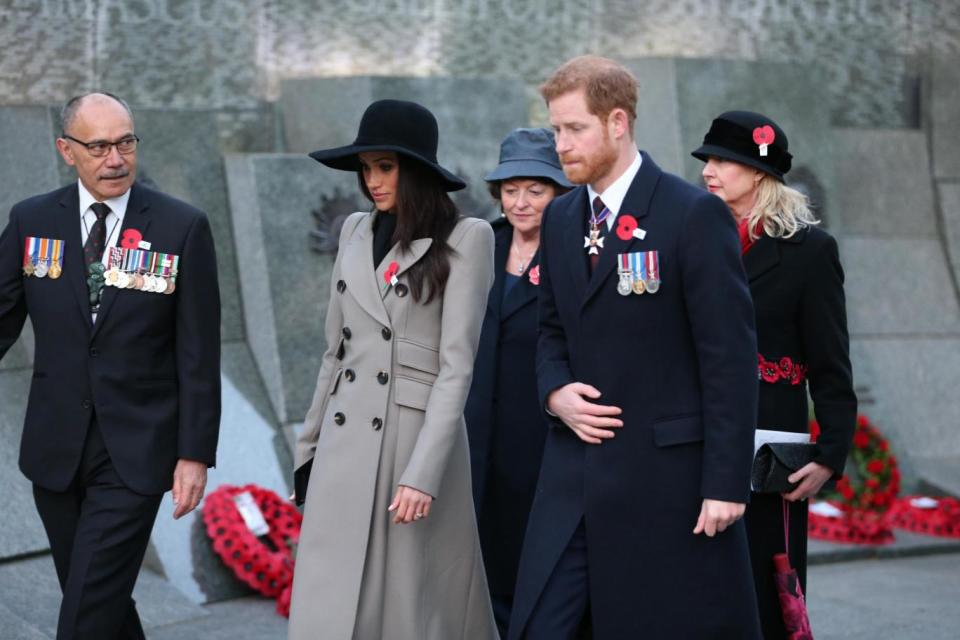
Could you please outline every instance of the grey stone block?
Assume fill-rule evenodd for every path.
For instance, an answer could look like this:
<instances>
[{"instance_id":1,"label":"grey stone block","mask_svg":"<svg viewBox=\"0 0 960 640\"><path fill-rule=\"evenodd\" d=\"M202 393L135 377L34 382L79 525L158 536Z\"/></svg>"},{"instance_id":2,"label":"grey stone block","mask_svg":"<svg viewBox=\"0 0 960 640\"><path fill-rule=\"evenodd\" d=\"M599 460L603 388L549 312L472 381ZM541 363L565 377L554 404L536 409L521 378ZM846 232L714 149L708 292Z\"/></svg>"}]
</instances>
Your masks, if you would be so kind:
<instances>
[{"instance_id":1,"label":"grey stone block","mask_svg":"<svg viewBox=\"0 0 960 640\"><path fill-rule=\"evenodd\" d=\"M960 498L960 452L953 450L952 455L914 456L914 462L918 469L919 479L927 486L932 488L933 495L948 495Z\"/></svg>"},{"instance_id":2,"label":"grey stone block","mask_svg":"<svg viewBox=\"0 0 960 640\"><path fill-rule=\"evenodd\" d=\"M960 101L960 56L941 53L933 57L930 99L930 111L932 134L933 168L937 178L960 178Z\"/></svg>"},{"instance_id":3,"label":"grey stone block","mask_svg":"<svg viewBox=\"0 0 960 640\"><path fill-rule=\"evenodd\" d=\"M0 138L9 152L4 160L0 163L0 227L5 227L11 207L17 202L31 196L51 191L59 186L57 167L58 157L55 147L48 110L43 107L0 107ZM23 368L31 365L33 352L33 334L28 322L23 337L8 352L0 363L0 370Z\"/></svg>"},{"instance_id":4,"label":"grey stone block","mask_svg":"<svg viewBox=\"0 0 960 640\"><path fill-rule=\"evenodd\" d=\"M633 72L640 84L637 107L637 118L634 129L637 145L652 156L663 170L676 174L683 174L684 156L690 151L683 149L680 130L679 109L677 98L677 84L675 59L669 58L641 58L625 62L626 66Z\"/></svg>"},{"instance_id":5,"label":"grey stone block","mask_svg":"<svg viewBox=\"0 0 960 640\"><path fill-rule=\"evenodd\" d=\"M241 275L244 314L250 347L280 424L302 420L309 406L325 341L323 334L323 319L329 294L329 280L334 254L321 255L311 251L311 233L316 230L319 218L311 212L321 212L321 226L337 239L341 219L353 211L369 206L360 195L353 174L326 169L307 157L298 155L227 155L226 168L238 255L244 256L244 269Z\"/></svg>"},{"instance_id":6,"label":"grey stone block","mask_svg":"<svg viewBox=\"0 0 960 640\"><path fill-rule=\"evenodd\" d=\"M307 153L319 148L346 145L353 141L363 112L372 101L389 98L415 101L427 107L437 118L439 130L438 162L468 182L468 191L451 194L464 214L486 217L492 208L483 178L498 162L500 140L515 127L527 126L529 115L525 85L518 80L483 78L435 77L431 78L367 77L287 80L282 83L280 102L287 151Z\"/></svg>"},{"instance_id":7,"label":"grey stone block","mask_svg":"<svg viewBox=\"0 0 960 640\"><path fill-rule=\"evenodd\" d=\"M21 473L18 466L18 459L27 399L32 374L28 371L0 371L0 484L3 488L5 516L0 520L0 559L41 551L49 548L45 532L34 505L31 483Z\"/></svg>"},{"instance_id":8,"label":"grey stone block","mask_svg":"<svg viewBox=\"0 0 960 640\"><path fill-rule=\"evenodd\" d=\"M934 236L938 233L926 135L918 130L833 129L836 177L835 214L842 219L844 233L898 236Z\"/></svg>"},{"instance_id":9,"label":"grey stone block","mask_svg":"<svg viewBox=\"0 0 960 640\"><path fill-rule=\"evenodd\" d=\"M276 492L283 497L289 495L289 459L274 421L265 419L260 410L248 401L244 393L250 393L256 377L255 366L243 344L225 345L223 356L225 374L222 379L223 395L223 409L216 467L208 471L207 491L211 492L222 485L242 485L252 483ZM210 602L249 594L250 590L237 580L214 553L202 522L201 508L178 521L172 519L173 507L171 498L167 495L162 502L151 539L165 575L171 584L193 602ZM253 389L251 395L262 399L265 395L262 389ZM240 388L233 383L233 378L241 378ZM279 455L285 456L282 464Z\"/></svg>"},{"instance_id":10,"label":"grey stone block","mask_svg":"<svg viewBox=\"0 0 960 640\"><path fill-rule=\"evenodd\" d=\"M955 280L960 281L960 182L951 182L941 181L938 185L939 202L942 219L943 236L946 242L948 256Z\"/></svg>"},{"instance_id":11,"label":"grey stone block","mask_svg":"<svg viewBox=\"0 0 960 640\"><path fill-rule=\"evenodd\" d=\"M956 334L960 329L960 312L941 242L935 238L895 238L853 236L840 239L841 259L846 275L847 310L851 335L886 334L891 336L913 334Z\"/></svg>"},{"instance_id":12,"label":"grey stone block","mask_svg":"<svg viewBox=\"0 0 960 640\"><path fill-rule=\"evenodd\" d=\"M276 613L274 600L253 596L209 605L203 608L208 615L200 619L149 628L149 640L179 640L199 638L206 640L286 640L288 623L285 618Z\"/></svg>"},{"instance_id":13,"label":"grey stone block","mask_svg":"<svg viewBox=\"0 0 960 640\"><path fill-rule=\"evenodd\" d=\"M868 387L875 404L861 409L890 441L905 477L905 487L923 475L925 458L960 457L960 431L956 428L960 415L960 397L956 392L956 372L960 370L960 337L927 338L910 336L899 338L889 337L855 338L850 342L855 383Z\"/></svg>"}]
</instances>

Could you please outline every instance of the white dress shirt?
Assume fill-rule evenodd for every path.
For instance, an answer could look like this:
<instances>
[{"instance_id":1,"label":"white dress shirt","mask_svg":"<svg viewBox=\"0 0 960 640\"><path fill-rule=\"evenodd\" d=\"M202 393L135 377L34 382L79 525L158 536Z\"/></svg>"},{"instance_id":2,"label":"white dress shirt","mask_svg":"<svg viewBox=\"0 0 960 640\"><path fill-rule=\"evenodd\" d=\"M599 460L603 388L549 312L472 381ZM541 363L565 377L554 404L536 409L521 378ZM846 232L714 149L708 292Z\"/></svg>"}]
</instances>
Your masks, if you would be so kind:
<instances>
[{"instance_id":1,"label":"white dress shirt","mask_svg":"<svg viewBox=\"0 0 960 640\"><path fill-rule=\"evenodd\" d=\"M605 207L611 211L605 220L608 231L613 229L615 220L620 211L624 199L633 181L641 166L642 158L638 150L634 159L628 167L602 194L598 194L591 185L587 184L589 201L589 205L592 209L595 198L599 195Z\"/></svg>"},{"instance_id":2,"label":"white dress shirt","mask_svg":"<svg viewBox=\"0 0 960 640\"><path fill-rule=\"evenodd\" d=\"M106 268L109 256L109 248L117 246L120 234L130 195L129 188L125 193L118 197L102 201L112 210L105 219L106 233L105 249L101 261ZM79 194L79 210L81 221L81 242L85 245L91 229L97 218L91 207L94 203L98 202L85 187L82 182L78 180ZM97 314L93 313L92 318L95 323Z\"/></svg>"}]
</instances>

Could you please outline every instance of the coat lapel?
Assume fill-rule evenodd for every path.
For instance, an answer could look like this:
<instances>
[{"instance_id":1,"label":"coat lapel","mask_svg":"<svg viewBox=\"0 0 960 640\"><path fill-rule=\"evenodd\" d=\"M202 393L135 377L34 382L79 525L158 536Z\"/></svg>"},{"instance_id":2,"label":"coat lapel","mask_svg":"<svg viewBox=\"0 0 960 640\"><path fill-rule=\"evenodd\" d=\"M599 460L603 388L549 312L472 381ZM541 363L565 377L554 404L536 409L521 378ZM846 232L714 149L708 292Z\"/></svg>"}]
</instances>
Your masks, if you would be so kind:
<instances>
[{"instance_id":1,"label":"coat lapel","mask_svg":"<svg viewBox=\"0 0 960 640\"><path fill-rule=\"evenodd\" d=\"M347 286L347 290L364 310L377 321L386 326L390 325L389 318L380 293L379 283L382 276L373 269L373 238L372 225L373 215L368 215L359 224L356 232L342 249L343 255L341 271ZM385 259L383 263L388 264L391 260Z\"/></svg>"},{"instance_id":2,"label":"coat lapel","mask_svg":"<svg viewBox=\"0 0 960 640\"><path fill-rule=\"evenodd\" d=\"M623 215L631 215L639 222L649 214L650 203L658 182L662 174L661 170L646 153L642 153L642 164L625 197L618 215L617 220ZM633 236L625 240L616 235L616 222L614 228L607 233L597 266L590 279L583 300L584 305L594 296L615 269L618 254L625 253L636 240ZM586 231L585 221L582 226L584 235Z\"/></svg>"},{"instance_id":3,"label":"coat lapel","mask_svg":"<svg viewBox=\"0 0 960 640\"><path fill-rule=\"evenodd\" d=\"M61 209L58 213L58 221L59 235L64 239L63 270L63 277L68 280L80 307L81 314L89 330L92 326L92 321L89 300L89 294L86 283L86 267L83 255L83 248L79 207L79 189L75 184L66 190L59 203Z\"/></svg>"},{"instance_id":4,"label":"coat lapel","mask_svg":"<svg viewBox=\"0 0 960 640\"><path fill-rule=\"evenodd\" d=\"M500 318L503 320L515 313L521 308L533 301L538 297L538 285L535 285L531 282L529 277L531 270L539 266L539 249L538 249L527 268L521 276L519 280L507 294L502 304L500 311Z\"/></svg>"},{"instance_id":5,"label":"coat lapel","mask_svg":"<svg viewBox=\"0 0 960 640\"><path fill-rule=\"evenodd\" d=\"M512 236L512 226L505 222L501 224L494 223L495 236L494 265L494 283L488 296L487 307L487 313L499 320L506 277L505 272Z\"/></svg>"},{"instance_id":6,"label":"coat lapel","mask_svg":"<svg viewBox=\"0 0 960 640\"><path fill-rule=\"evenodd\" d=\"M586 233L586 224L587 190L585 186L577 187L576 193L565 211L559 212L565 227L562 238L561 257L554 258L554 264L560 263L565 265L570 277L569 281L564 281L559 270L555 270L553 278L557 280L559 288L565 288L569 285L573 295L579 298L587 287L588 281L587 261L583 246Z\"/></svg>"},{"instance_id":7,"label":"coat lapel","mask_svg":"<svg viewBox=\"0 0 960 640\"><path fill-rule=\"evenodd\" d=\"M751 282L763 274L777 266L780 260L780 253L776 240L764 234L756 240L752 247L743 255L743 262L748 278Z\"/></svg>"},{"instance_id":8,"label":"coat lapel","mask_svg":"<svg viewBox=\"0 0 960 640\"><path fill-rule=\"evenodd\" d=\"M130 229L137 229L142 235L147 240L147 232L152 221L152 214L149 210L150 204L150 199L144 188L134 183L120 230L116 238L116 246L120 246L121 239L125 230ZM101 303L93 330L94 337L104 323L107 315L112 307L116 297L121 291L115 287L104 287L101 296Z\"/></svg>"},{"instance_id":9,"label":"coat lapel","mask_svg":"<svg viewBox=\"0 0 960 640\"><path fill-rule=\"evenodd\" d=\"M396 261L398 268L395 275L399 277L424 256L432 244L432 238L420 238L412 241L408 250L403 252L396 243L388 252L376 270L376 281L379 288L379 294L382 301L392 288L384 275L392 263ZM372 240L371 242L371 265L372 263Z\"/></svg>"}]
</instances>

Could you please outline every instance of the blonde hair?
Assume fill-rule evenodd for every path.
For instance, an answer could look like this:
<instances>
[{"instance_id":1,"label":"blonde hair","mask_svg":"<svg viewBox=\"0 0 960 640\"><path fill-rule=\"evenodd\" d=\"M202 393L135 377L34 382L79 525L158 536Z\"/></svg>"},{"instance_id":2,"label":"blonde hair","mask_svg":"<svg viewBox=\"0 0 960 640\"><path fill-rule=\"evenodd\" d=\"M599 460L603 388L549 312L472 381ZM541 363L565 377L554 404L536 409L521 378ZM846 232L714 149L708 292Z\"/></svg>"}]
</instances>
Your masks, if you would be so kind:
<instances>
[{"instance_id":1,"label":"blonde hair","mask_svg":"<svg viewBox=\"0 0 960 640\"><path fill-rule=\"evenodd\" d=\"M756 240L759 236L756 231L760 225L768 236L775 238L789 238L805 227L817 225L820 221L815 218L808 199L803 193L787 186L769 174L764 174L757 187L757 196L753 207L747 215L747 227L752 240Z\"/></svg>"},{"instance_id":2,"label":"blonde hair","mask_svg":"<svg viewBox=\"0 0 960 640\"><path fill-rule=\"evenodd\" d=\"M636 115L638 82L631 72L622 65L610 59L594 55L583 55L572 59L560 66L539 88L541 95L548 104L561 95L582 89L585 93L588 112L605 120L613 110L619 108L626 112L631 139Z\"/></svg>"}]
</instances>

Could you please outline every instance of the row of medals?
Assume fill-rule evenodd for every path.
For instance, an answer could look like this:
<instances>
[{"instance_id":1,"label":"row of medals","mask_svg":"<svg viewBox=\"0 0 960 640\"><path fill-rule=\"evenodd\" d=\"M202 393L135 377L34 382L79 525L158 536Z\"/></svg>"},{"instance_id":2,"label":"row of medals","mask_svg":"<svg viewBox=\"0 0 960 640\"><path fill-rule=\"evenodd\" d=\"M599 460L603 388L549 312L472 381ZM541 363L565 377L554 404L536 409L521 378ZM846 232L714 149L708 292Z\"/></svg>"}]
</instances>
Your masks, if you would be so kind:
<instances>
[{"instance_id":1,"label":"row of medals","mask_svg":"<svg viewBox=\"0 0 960 640\"><path fill-rule=\"evenodd\" d=\"M117 267L112 267L104 273L105 285L125 289L134 289L146 292L169 294L174 293L176 286L173 277L167 278L159 275L120 271Z\"/></svg>"},{"instance_id":2,"label":"row of medals","mask_svg":"<svg viewBox=\"0 0 960 640\"><path fill-rule=\"evenodd\" d=\"M45 261L41 260L36 263L28 263L22 267L24 275L42 278L49 276L52 279L58 279L62 273L62 268L59 263L55 262L49 264Z\"/></svg>"},{"instance_id":3,"label":"row of medals","mask_svg":"<svg viewBox=\"0 0 960 640\"><path fill-rule=\"evenodd\" d=\"M655 294L659 291L660 285L660 280L653 278L649 278L645 280L636 276L632 271L620 271L617 289L618 293L623 296L627 296L633 293L639 295L646 293Z\"/></svg>"}]
</instances>

